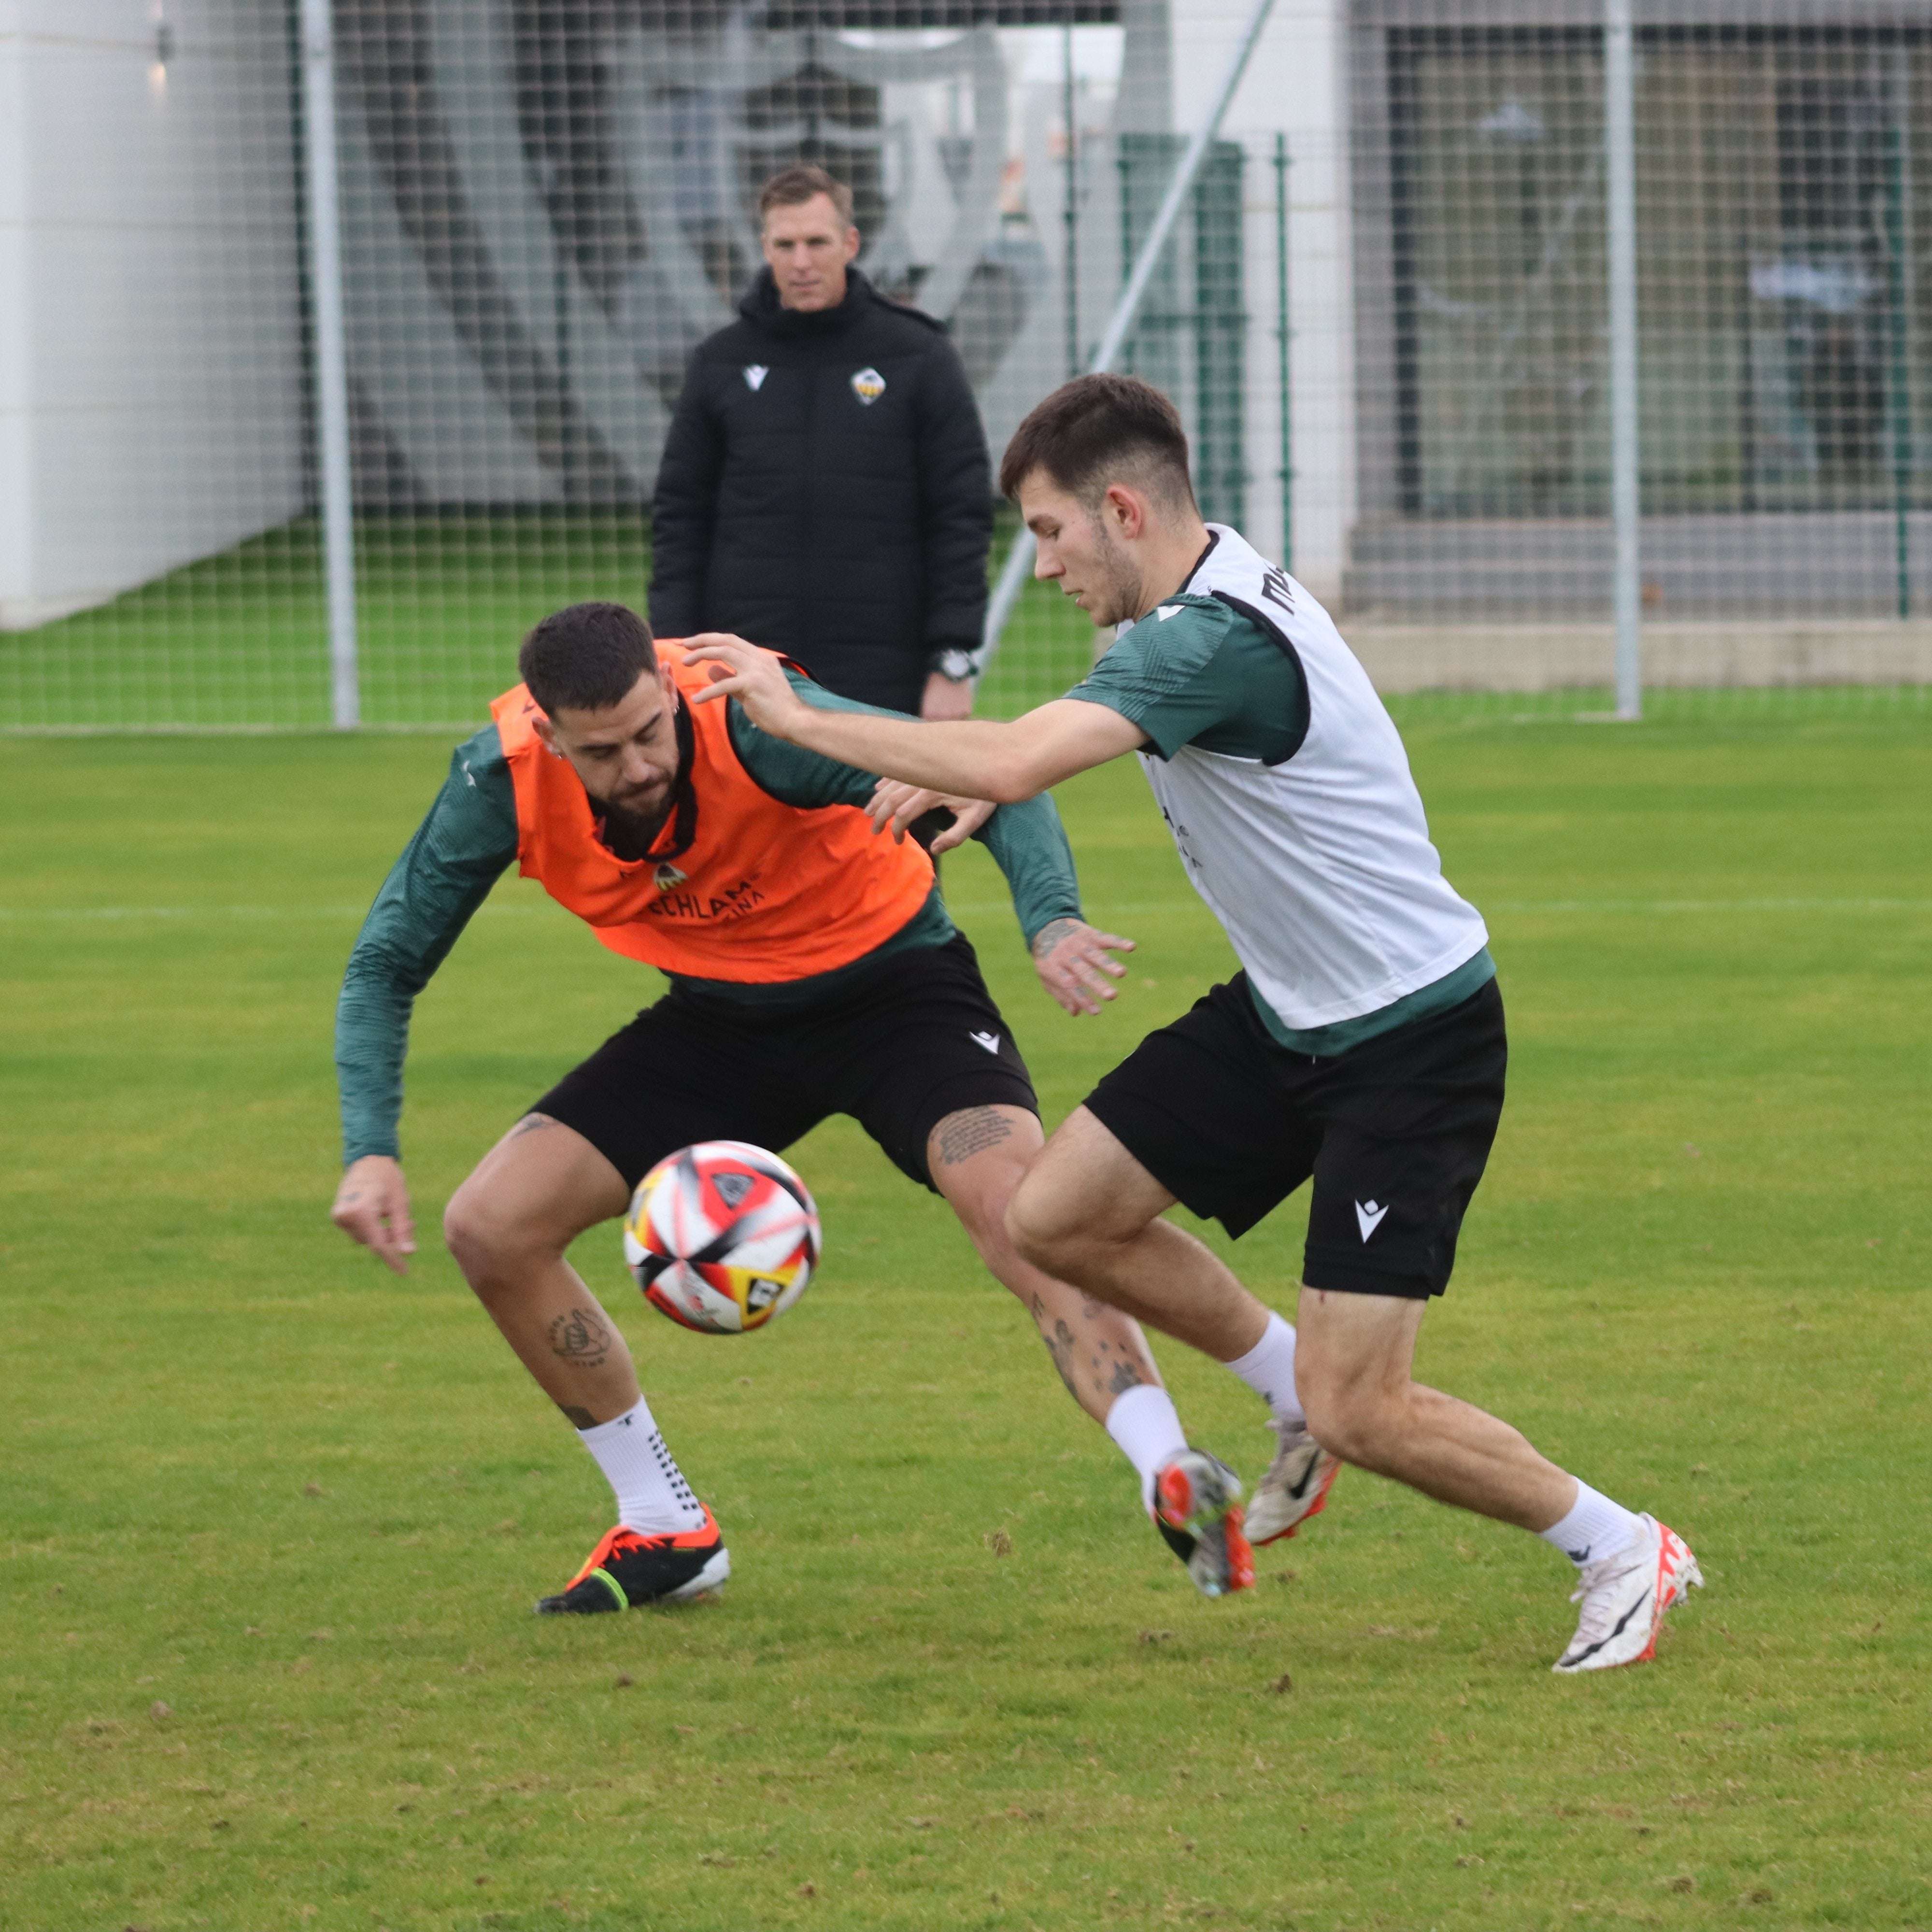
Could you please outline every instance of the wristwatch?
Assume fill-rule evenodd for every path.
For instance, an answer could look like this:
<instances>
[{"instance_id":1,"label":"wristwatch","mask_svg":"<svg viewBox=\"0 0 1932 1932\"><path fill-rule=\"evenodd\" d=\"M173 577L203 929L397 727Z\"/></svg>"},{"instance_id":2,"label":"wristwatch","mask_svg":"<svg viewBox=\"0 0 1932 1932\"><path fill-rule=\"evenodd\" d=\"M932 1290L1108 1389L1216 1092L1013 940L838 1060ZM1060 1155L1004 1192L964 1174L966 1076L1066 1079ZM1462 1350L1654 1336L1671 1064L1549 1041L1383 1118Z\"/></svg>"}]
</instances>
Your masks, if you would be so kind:
<instances>
[{"instance_id":1,"label":"wristwatch","mask_svg":"<svg viewBox=\"0 0 1932 1932\"><path fill-rule=\"evenodd\" d=\"M949 681L955 683L969 681L976 674L974 655L964 649L952 647L935 652L930 661L930 669Z\"/></svg>"}]
</instances>

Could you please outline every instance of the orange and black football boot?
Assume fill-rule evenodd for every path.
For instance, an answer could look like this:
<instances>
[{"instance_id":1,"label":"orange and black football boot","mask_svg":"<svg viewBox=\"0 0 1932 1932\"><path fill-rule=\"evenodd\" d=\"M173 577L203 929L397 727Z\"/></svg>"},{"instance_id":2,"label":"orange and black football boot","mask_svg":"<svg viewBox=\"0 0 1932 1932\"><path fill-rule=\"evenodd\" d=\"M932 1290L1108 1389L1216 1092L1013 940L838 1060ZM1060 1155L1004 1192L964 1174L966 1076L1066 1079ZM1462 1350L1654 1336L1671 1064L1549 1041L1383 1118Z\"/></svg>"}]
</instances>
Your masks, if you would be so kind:
<instances>
[{"instance_id":1,"label":"orange and black football boot","mask_svg":"<svg viewBox=\"0 0 1932 1932\"><path fill-rule=\"evenodd\" d=\"M646 1535L620 1525L606 1534L562 1593L541 1598L535 1607L538 1615L591 1614L620 1611L640 1605L686 1601L719 1590L730 1575L730 1559L716 1520L706 1507L700 1527L688 1532Z\"/></svg>"},{"instance_id":2,"label":"orange and black football boot","mask_svg":"<svg viewBox=\"0 0 1932 1932\"><path fill-rule=\"evenodd\" d=\"M1156 1526L1203 1594L1213 1598L1250 1588L1255 1580L1252 1552L1244 1532L1241 1484L1232 1469L1205 1450L1189 1447L1174 1455L1159 1470L1155 1478L1154 1513Z\"/></svg>"}]
</instances>

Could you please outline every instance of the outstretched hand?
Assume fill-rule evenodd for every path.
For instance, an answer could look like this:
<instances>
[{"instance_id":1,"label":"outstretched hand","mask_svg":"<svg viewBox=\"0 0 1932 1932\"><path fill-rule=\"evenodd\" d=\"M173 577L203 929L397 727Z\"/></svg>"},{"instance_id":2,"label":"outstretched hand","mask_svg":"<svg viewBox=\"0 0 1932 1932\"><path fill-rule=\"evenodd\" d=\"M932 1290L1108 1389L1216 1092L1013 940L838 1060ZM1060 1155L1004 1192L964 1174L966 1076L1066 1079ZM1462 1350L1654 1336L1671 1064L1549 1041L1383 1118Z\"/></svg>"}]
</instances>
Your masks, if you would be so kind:
<instances>
[{"instance_id":1,"label":"outstretched hand","mask_svg":"<svg viewBox=\"0 0 1932 1932\"><path fill-rule=\"evenodd\" d=\"M983 825L998 808L990 802L917 788L896 780L879 780L867 808L875 834L890 830L896 843L902 843L910 825L932 810L943 808L953 813L953 824L937 834L928 850L934 858L962 844Z\"/></svg>"},{"instance_id":2,"label":"outstretched hand","mask_svg":"<svg viewBox=\"0 0 1932 1932\"><path fill-rule=\"evenodd\" d=\"M710 661L710 686L693 695L699 705L728 697L736 698L754 724L776 736L790 737L786 724L809 711L794 689L778 658L732 634L706 632L687 640L684 648L687 658Z\"/></svg>"},{"instance_id":3,"label":"outstretched hand","mask_svg":"<svg viewBox=\"0 0 1932 1932\"><path fill-rule=\"evenodd\" d=\"M400 1166L393 1157L368 1154L352 1162L344 1174L331 1213L335 1225L371 1251L398 1275L407 1275L407 1258L417 1251L407 1188Z\"/></svg>"},{"instance_id":4,"label":"outstretched hand","mask_svg":"<svg viewBox=\"0 0 1932 1932\"><path fill-rule=\"evenodd\" d=\"M1031 948L1037 973L1046 990L1069 1014L1096 1015L1101 1010L1099 1002L1114 1000L1117 993L1108 980L1124 978L1126 969L1108 956L1111 951L1132 952L1135 942L1120 936L1100 932L1078 919L1065 917L1049 922L1035 937Z\"/></svg>"}]
</instances>

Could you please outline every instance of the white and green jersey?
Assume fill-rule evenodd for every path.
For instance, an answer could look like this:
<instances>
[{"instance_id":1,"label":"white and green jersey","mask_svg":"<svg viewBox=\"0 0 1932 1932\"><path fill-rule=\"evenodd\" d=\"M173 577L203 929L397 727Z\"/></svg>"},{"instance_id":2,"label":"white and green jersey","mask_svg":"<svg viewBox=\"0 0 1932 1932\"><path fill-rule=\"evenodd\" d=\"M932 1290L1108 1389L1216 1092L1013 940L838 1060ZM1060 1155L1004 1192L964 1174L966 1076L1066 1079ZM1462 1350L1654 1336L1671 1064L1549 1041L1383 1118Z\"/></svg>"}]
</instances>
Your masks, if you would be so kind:
<instances>
[{"instance_id":1,"label":"white and green jersey","mask_svg":"<svg viewBox=\"0 0 1932 1932\"><path fill-rule=\"evenodd\" d=\"M1108 706L1139 726L1150 742L1141 761L1192 881L1227 932L1270 1032L1297 1051L1330 1053L1465 999L1493 976L1482 918L1444 880L1400 737L1363 669L1318 602L1229 527L1210 524L1210 543L1181 592L1118 636L1072 698Z\"/></svg>"}]
</instances>

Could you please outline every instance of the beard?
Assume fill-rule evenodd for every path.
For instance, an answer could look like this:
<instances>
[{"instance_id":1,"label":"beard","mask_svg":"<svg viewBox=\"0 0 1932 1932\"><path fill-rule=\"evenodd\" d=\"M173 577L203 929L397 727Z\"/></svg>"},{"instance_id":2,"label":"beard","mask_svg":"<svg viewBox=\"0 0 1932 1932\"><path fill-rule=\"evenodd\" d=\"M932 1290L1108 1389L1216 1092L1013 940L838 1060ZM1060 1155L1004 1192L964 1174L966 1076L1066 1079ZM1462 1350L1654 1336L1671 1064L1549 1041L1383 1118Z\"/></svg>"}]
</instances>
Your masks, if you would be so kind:
<instances>
[{"instance_id":1,"label":"beard","mask_svg":"<svg viewBox=\"0 0 1932 1932\"><path fill-rule=\"evenodd\" d=\"M632 860L645 857L668 818L676 791L675 784L668 783L657 794L636 795L624 803L598 799L592 802L602 823L603 842L620 858Z\"/></svg>"},{"instance_id":2,"label":"beard","mask_svg":"<svg viewBox=\"0 0 1932 1932\"><path fill-rule=\"evenodd\" d=\"M1094 522L1100 538L1093 574L1088 614L1096 628L1112 627L1137 618L1142 608L1143 583L1130 556L1097 517Z\"/></svg>"}]
</instances>

